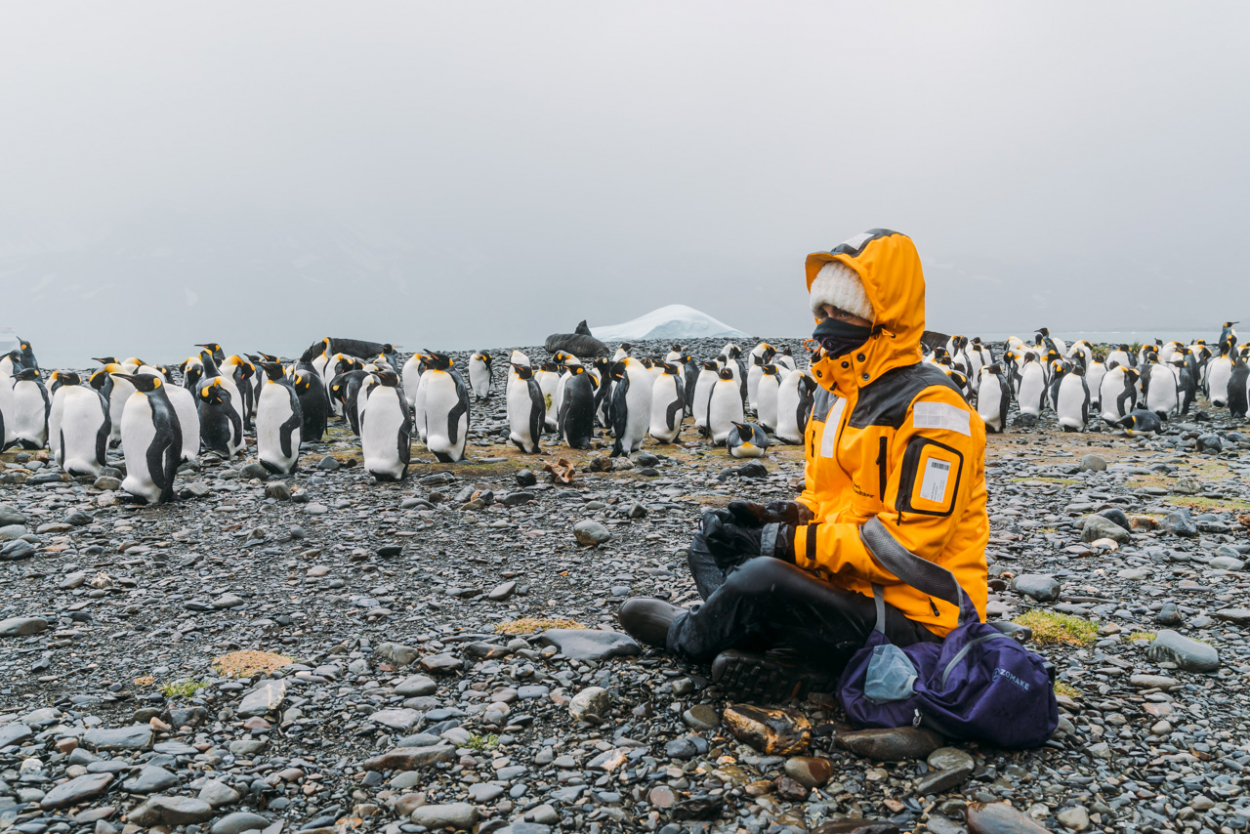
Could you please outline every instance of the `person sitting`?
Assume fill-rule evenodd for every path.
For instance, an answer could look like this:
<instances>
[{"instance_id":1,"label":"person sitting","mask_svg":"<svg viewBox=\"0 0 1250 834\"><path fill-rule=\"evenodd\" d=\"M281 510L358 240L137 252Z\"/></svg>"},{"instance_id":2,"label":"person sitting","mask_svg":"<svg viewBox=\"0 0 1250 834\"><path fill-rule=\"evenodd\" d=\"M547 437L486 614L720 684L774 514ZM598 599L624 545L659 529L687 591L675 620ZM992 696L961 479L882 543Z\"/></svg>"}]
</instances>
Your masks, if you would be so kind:
<instances>
[{"instance_id":1,"label":"person sitting","mask_svg":"<svg viewBox=\"0 0 1250 834\"><path fill-rule=\"evenodd\" d=\"M798 697L808 691L829 691L851 655L864 644L878 618L873 586L882 588L887 637L897 646L940 640L958 624L959 608L904 584L881 564L903 549L954 574L984 620L989 588L985 550L989 532L984 461L985 425L944 372L922 359L921 339L925 329L925 284L919 256L909 236L876 228L806 260L806 278L819 348L810 370L820 385L805 434L805 486L798 499L762 505L744 500L705 513L689 550L689 566L704 604L690 611L653 598L628 599L617 614L623 628L636 639L694 662L712 661L712 677L729 695L774 700Z\"/></svg>"}]
</instances>

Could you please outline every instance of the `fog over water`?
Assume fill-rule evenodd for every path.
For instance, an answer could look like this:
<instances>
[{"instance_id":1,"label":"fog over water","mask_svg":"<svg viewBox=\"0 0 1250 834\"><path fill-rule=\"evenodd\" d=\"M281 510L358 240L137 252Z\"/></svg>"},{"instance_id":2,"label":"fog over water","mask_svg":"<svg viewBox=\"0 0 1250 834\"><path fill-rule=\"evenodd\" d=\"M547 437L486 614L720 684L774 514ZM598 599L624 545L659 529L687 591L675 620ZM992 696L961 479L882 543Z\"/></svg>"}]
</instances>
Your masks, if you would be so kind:
<instances>
[{"instance_id":1,"label":"fog over water","mask_svg":"<svg viewBox=\"0 0 1250 834\"><path fill-rule=\"evenodd\" d=\"M912 235L926 266L930 328L971 334L1104 331L1215 336L1223 319L1250 319L1250 291L1242 251L1250 166L1246 152L1250 7L1244 4L1100 3L711 3L653 4L213 3L9 4L0 14L0 288L0 324L33 341L43 363L81 366L104 352L174 362L208 339L235 351L294 352L325 334L452 349L535 343L582 320L621 323L665 304L683 303L754 335L799 336L809 331L802 258L868 228L886 226Z\"/></svg>"}]
</instances>

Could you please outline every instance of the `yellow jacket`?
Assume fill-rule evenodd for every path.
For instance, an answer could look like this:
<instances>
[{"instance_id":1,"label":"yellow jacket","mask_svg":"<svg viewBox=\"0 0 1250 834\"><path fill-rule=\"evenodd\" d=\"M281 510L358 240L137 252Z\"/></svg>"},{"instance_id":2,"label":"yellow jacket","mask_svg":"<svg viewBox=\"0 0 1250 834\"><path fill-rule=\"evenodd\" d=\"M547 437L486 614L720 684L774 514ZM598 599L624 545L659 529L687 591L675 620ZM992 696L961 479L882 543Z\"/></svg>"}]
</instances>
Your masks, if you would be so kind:
<instances>
[{"instance_id":1,"label":"yellow jacket","mask_svg":"<svg viewBox=\"0 0 1250 834\"><path fill-rule=\"evenodd\" d=\"M988 589L985 550L989 532L984 464L985 425L940 368L922 361L921 340L925 324L925 286L919 257L910 237L880 228L829 251L808 255L806 266L808 288L825 262L837 260L856 271L876 314L872 336L860 350L833 360L822 353L812 370L820 386L806 432L805 490L798 499L815 514L815 522L798 527L795 540L796 564L845 588L871 597L873 584L882 585L886 601L942 637L959 623L957 607L906 585L875 560L861 538L861 525L876 517L895 544L952 572L984 620Z\"/></svg>"}]
</instances>

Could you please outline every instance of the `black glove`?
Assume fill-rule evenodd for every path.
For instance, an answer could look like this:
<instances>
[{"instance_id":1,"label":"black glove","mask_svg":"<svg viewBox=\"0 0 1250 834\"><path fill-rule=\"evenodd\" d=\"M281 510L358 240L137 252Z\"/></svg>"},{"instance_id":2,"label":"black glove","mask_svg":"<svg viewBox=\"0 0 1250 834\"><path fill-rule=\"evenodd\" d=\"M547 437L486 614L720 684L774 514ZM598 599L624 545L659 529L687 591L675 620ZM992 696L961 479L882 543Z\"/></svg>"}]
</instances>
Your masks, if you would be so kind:
<instances>
[{"instance_id":1,"label":"black glove","mask_svg":"<svg viewBox=\"0 0 1250 834\"><path fill-rule=\"evenodd\" d=\"M730 503L727 508L733 517L735 523L749 527L758 527L771 523L781 523L793 525L806 524L815 517L805 505L791 501L775 501L765 505L747 501L736 501Z\"/></svg>"},{"instance_id":2,"label":"black glove","mask_svg":"<svg viewBox=\"0 0 1250 834\"><path fill-rule=\"evenodd\" d=\"M708 549L718 567L723 573L727 573L749 559L759 555L762 524L751 526L737 523L732 512L725 510L716 510L705 513L702 526L702 533Z\"/></svg>"}]
</instances>

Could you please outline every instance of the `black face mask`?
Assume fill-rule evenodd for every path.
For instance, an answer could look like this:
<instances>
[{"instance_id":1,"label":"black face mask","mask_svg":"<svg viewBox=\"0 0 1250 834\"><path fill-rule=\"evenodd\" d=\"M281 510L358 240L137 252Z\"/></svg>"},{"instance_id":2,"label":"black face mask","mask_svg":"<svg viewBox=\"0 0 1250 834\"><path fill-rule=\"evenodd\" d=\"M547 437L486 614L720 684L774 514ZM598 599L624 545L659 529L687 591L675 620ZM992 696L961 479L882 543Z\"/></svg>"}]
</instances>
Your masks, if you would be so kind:
<instances>
[{"instance_id":1,"label":"black face mask","mask_svg":"<svg viewBox=\"0 0 1250 834\"><path fill-rule=\"evenodd\" d=\"M819 323L813 332L813 337L832 358L840 357L851 352L865 343L872 335L872 328L853 324L833 318L826 318Z\"/></svg>"}]
</instances>

